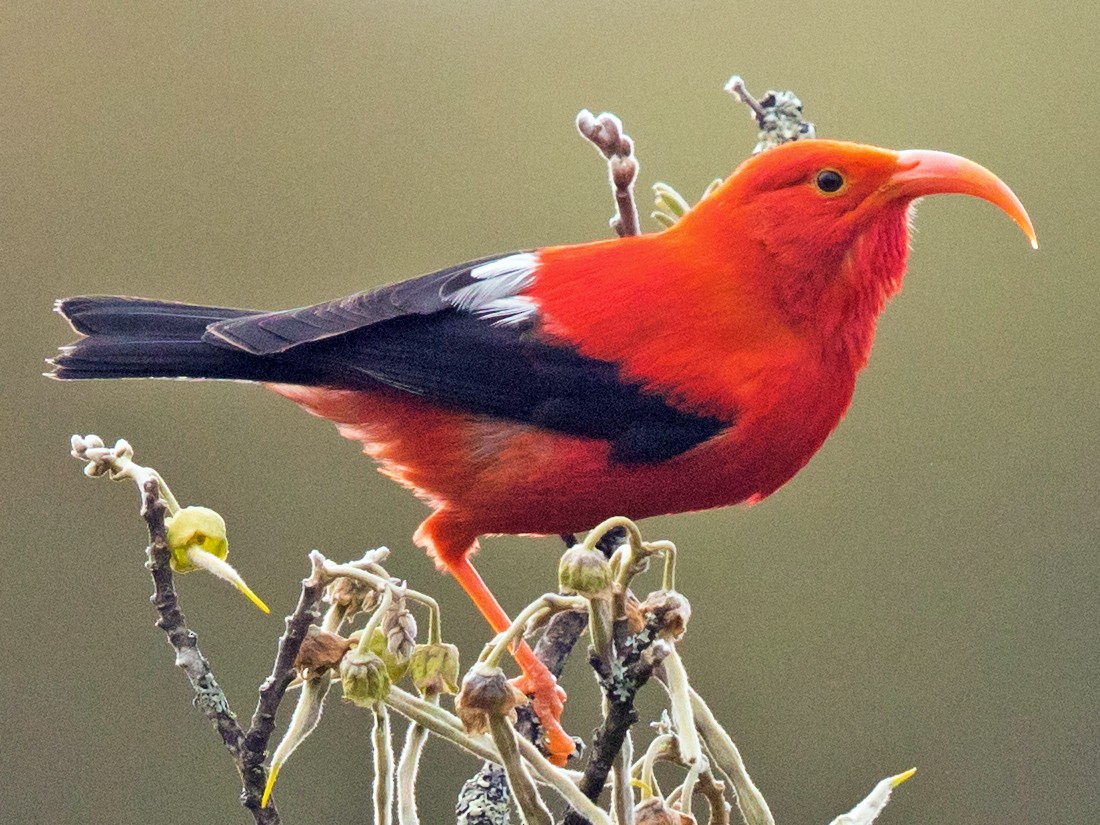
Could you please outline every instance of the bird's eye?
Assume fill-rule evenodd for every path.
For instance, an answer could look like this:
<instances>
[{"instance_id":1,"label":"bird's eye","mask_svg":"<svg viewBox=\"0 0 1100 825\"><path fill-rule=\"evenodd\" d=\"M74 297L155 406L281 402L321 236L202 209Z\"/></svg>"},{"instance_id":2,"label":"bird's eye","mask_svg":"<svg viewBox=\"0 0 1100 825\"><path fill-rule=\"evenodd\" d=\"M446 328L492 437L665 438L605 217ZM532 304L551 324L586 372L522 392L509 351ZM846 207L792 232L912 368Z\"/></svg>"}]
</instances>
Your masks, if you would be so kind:
<instances>
[{"instance_id":1,"label":"bird's eye","mask_svg":"<svg viewBox=\"0 0 1100 825\"><path fill-rule=\"evenodd\" d=\"M837 193L843 186L845 181L842 175L836 171L831 169L827 169L819 172L816 177L815 182L818 189L822 192L828 194Z\"/></svg>"}]
</instances>

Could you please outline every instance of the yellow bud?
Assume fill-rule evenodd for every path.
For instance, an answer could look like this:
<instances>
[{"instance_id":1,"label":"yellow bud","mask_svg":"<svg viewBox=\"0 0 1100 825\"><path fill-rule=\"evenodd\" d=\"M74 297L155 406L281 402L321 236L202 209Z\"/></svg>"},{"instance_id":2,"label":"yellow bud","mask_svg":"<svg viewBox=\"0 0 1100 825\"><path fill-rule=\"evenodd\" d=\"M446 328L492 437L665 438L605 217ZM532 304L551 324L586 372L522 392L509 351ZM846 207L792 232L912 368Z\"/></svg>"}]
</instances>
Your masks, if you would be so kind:
<instances>
[{"instance_id":1,"label":"yellow bud","mask_svg":"<svg viewBox=\"0 0 1100 825\"><path fill-rule=\"evenodd\" d=\"M228 551L225 521L217 512L209 508L198 506L190 506L179 510L175 515L165 519L171 570L180 573L186 573L198 569L203 569L234 585L237 589L265 613L270 613L269 608L248 586L234 568L225 561Z\"/></svg>"},{"instance_id":2,"label":"yellow bud","mask_svg":"<svg viewBox=\"0 0 1100 825\"><path fill-rule=\"evenodd\" d=\"M209 508L198 506L189 506L181 509L176 515L166 519L168 545L171 552L171 568L178 573L192 572L200 567L188 557L188 550L195 548L223 560L227 557L228 549L225 521L217 512Z\"/></svg>"}]
</instances>

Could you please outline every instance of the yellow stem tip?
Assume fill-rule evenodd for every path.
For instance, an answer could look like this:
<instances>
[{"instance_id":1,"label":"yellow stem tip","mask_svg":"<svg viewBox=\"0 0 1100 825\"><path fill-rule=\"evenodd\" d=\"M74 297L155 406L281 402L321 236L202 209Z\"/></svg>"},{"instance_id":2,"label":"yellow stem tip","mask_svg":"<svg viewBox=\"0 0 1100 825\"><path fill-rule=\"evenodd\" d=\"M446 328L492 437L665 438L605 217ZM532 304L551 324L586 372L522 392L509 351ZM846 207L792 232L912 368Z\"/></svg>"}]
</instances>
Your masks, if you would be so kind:
<instances>
[{"instance_id":1,"label":"yellow stem tip","mask_svg":"<svg viewBox=\"0 0 1100 825\"><path fill-rule=\"evenodd\" d=\"M906 771L891 778L891 787L895 787L895 788L909 779L915 774L917 769L915 767Z\"/></svg>"}]
</instances>

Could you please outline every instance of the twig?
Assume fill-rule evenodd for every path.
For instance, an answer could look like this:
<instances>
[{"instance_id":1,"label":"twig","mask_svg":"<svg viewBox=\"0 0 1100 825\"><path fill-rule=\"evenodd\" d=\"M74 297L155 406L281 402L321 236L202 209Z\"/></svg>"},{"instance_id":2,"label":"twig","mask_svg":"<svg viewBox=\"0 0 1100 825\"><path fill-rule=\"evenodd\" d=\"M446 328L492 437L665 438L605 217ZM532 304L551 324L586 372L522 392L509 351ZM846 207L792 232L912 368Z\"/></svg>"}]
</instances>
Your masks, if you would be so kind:
<instances>
[{"instance_id":1,"label":"twig","mask_svg":"<svg viewBox=\"0 0 1100 825\"><path fill-rule=\"evenodd\" d=\"M647 623L643 631L618 647L617 661L606 664L594 656L589 660L597 674L605 696L606 713L594 735L590 754L580 785L583 794L594 801L599 796L631 726L637 721L637 712L634 707L634 698L637 692L649 679L654 669L672 649L669 643L656 638L658 629ZM576 810L569 810L564 819L564 825L582 825L586 821ZM619 621L619 627L626 623Z\"/></svg>"},{"instance_id":2,"label":"twig","mask_svg":"<svg viewBox=\"0 0 1100 825\"><path fill-rule=\"evenodd\" d=\"M245 735L198 645L197 635L189 629L174 587L174 576L169 564L170 557L165 523L166 503L161 497L159 479L150 476L142 483L143 499L142 514L149 532L148 567L155 589L151 601L158 614L156 626L163 630L176 654L176 665L185 672L195 693L194 705L211 721L231 756L238 762L241 757Z\"/></svg>"},{"instance_id":3,"label":"twig","mask_svg":"<svg viewBox=\"0 0 1100 825\"><path fill-rule=\"evenodd\" d=\"M250 810L265 810L272 807L270 801L263 807L263 798L267 777L263 764L270 738L274 731L277 712L286 691L296 674L294 665L309 627L319 616L318 605L326 583L321 568L322 557L314 552L310 554L311 575L302 581L299 600L294 610L285 620L285 631L279 640L275 662L271 673L259 688L259 697L245 741L246 745L243 761L245 772L245 784L241 803ZM323 690L319 700L323 701Z\"/></svg>"},{"instance_id":4,"label":"twig","mask_svg":"<svg viewBox=\"0 0 1100 825\"><path fill-rule=\"evenodd\" d=\"M633 187L640 167L633 153L633 141L624 133L621 120L615 115L605 112L597 117L585 108L577 115L576 124L578 131L598 149L608 161L609 178L616 204L616 215L610 220L610 225L620 237L632 236L640 234L638 214L634 198Z\"/></svg>"},{"instance_id":5,"label":"twig","mask_svg":"<svg viewBox=\"0 0 1100 825\"><path fill-rule=\"evenodd\" d=\"M694 689L689 688L692 709L697 729L714 762L730 781L734 789L738 807L746 825L775 825L774 818L762 794L749 776L743 760L731 737L719 724L706 704Z\"/></svg>"},{"instance_id":6,"label":"twig","mask_svg":"<svg viewBox=\"0 0 1100 825\"><path fill-rule=\"evenodd\" d=\"M188 628L174 588L174 577L171 569L165 522L167 503L161 498L159 478L149 476L142 484L143 498L142 515L147 525L150 538L148 567L156 589L151 601L158 614L156 626L163 630L176 653L176 663L186 674L195 693L194 705L211 721L236 765L243 784L241 803L250 810L258 825L277 825L280 821L276 807L260 808L259 801L266 777L261 766L256 777L252 762L253 753L246 736L198 645L197 635ZM257 765L264 758L261 749Z\"/></svg>"},{"instance_id":7,"label":"twig","mask_svg":"<svg viewBox=\"0 0 1100 825\"><path fill-rule=\"evenodd\" d=\"M243 730L198 645L197 635L188 627L175 590L166 520L169 511L179 512L179 504L156 471L132 462L133 450L123 439L108 449L96 435L72 438L72 455L89 463L84 472L91 477L106 475L115 480L129 478L137 484L142 496L142 516L146 523L150 540L147 566L154 584L154 592L151 601L158 615L155 625L163 630L176 653L176 663L186 674L195 693L194 704L211 722L234 761L242 781L241 803L261 825L277 825L281 819L274 805L263 806L261 802L267 776L262 764L280 702L294 674L293 665L308 626L316 616L315 607L323 589L315 566L311 578L304 580L302 594L295 612L286 619L286 633L281 637L272 673L260 688L256 709L249 730Z\"/></svg>"},{"instance_id":8,"label":"twig","mask_svg":"<svg viewBox=\"0 0 1100 825\"><path fill-rule=\"evenodd\" d=\"M374 825L392 825L393 765L392 735L389 714L384 704L378 704L373 708L372 747L374 758L373 797L374 805Z\"/></svg>"},{"instance_id":9,"label":"twig","mask_svg":"<svg viewBox=\"0 0 1100 825\"><path fill-rule=\"evenodd\" d=\"M696 788L696 792L702 795L707 801L709 808L709 820L708 825L730 825L730 817L731 807L725 796L725 784L715 777L712 770L708 769L700 772Z\"/></svg>"}]
</instances>

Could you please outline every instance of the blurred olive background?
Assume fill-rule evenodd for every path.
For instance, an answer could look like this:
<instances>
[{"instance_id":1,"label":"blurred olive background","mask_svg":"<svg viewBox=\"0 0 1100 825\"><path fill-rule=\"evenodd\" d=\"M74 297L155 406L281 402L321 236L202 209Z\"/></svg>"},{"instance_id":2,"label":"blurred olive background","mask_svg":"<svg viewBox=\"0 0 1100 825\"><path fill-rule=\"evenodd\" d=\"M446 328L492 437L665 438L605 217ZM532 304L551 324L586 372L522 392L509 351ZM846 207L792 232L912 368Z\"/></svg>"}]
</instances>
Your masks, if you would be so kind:
<instances>
[{"instance_id":1,"label":"blurred olive background","mask_svg":"<svg viewBox=\"0 0 1100 825\"><path fill-rule=\"evenodd\" d=\"M694 198L714 176L728 174L755 142L751 122L720 87L736 71L755 89L795 88L822 136L961 152L998 172L1028 205L1044 248L1035 254L1008 218L975 199L937 198L921 207L907 286L888 312L849 417L807 470L762 506L648 521L646 534L675 540L682 551L681 583L697 610L683 650L694 683L733 733L780 823L826 822L858 801L880 776L920 767L881 818L882 823L1094 823L1100 801L1097 680L1098 413L1096 184L1100 176L1095 51L1100 15L1096 4L941 2L599 4L435 1L430 3L197 4L9 3L0 12L0 240L3 396L3 679L0 818L13 823L248 821L236 806L237 780L153 621L134 489L83 478L66 445L74 430L131 439L140 460L160 468L181 500L215 507L229 519L232 560L275 612L264 617L224 584L199 575L180 580L184 608L238 712L247 718L313 546L341 559L382 543L395 549L391 570L441 598L446 632L471 660L488 633L470 605L409 540L425 508L385 479L328 425L253 386L151 382L62 385L41 379L42 359L73 336L49 308L56 296L108 292L275 309L319 301L493 252L605 237L611 206L602 159L573 132L577 109L615 110L638 143L643 207L659 178ZM283 771L277 798L288 823L365 820L369 797L368 715L332 702L321 727ZM557 540L490 539L478 566L512 611L554 584ZM458 785L477 765L436 743L424 758L424 822L447 823ZM586 734L595 720L596 694L580 660L569 673L568 727Z\"/></svg>"}]
</instances>

